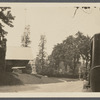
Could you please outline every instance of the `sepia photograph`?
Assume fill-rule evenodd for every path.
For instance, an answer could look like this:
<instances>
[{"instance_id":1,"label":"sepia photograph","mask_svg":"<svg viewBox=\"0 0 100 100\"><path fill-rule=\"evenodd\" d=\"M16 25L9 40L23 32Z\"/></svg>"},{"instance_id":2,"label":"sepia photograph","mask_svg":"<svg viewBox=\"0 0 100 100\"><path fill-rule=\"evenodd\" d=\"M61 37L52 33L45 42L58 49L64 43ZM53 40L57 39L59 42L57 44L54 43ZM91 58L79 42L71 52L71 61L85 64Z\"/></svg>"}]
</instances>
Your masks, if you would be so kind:
<instances>
[{"instance_id":1,"label":"sepia photograph","mask_svg":"<svg viewBox=\"0 0 100 100\"><path fill-rule=\"evenodd\" d=\"M54 93L67 93L89 93L93 93L100 92L100 3L96 4L86 3L57 3L0 3L0 93L29 93Z\"/></svg>"}]
</instances>

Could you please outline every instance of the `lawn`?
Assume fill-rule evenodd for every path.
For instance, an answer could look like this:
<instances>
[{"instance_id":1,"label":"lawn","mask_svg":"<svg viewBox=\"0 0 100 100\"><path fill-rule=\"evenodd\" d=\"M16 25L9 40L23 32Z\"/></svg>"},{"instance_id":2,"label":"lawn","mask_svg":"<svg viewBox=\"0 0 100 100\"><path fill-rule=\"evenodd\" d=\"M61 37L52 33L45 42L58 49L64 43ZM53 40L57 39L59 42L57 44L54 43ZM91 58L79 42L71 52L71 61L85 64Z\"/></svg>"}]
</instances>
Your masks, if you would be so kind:
<instances>
[{"instance_id":1,"label":"lawn","mask_svg":"<svg viewBox=\"0 0 100 100\"><path fill-rule=\"evenodd\" d=\"M2 72L4 73L0 73L0 86L11 85L18 85L31 84L43 84L44 82L44 84L48 83L52 83L61 82L59 79L55 79L42 76L40 77L35 76L37 75L27 74L22 74L16 73Z\"/></svg>"},{"instance_id":2,"label":"lawn","mask_svg":"<svg viewBox=\"0 0 100 100\"><path fill-rule=\"evenodd\" d=\"M78 79L72 79L64 78L60 78L48 77L37 75L30 74L26 74L22 73L23 74L15 73L3 72L5 73L0 73L0 86L4 86L7 85L5 86L10 85L17 85L32 84L43 84L56 83L64 81L75 81Z\"/></svg>"}]
</instances>

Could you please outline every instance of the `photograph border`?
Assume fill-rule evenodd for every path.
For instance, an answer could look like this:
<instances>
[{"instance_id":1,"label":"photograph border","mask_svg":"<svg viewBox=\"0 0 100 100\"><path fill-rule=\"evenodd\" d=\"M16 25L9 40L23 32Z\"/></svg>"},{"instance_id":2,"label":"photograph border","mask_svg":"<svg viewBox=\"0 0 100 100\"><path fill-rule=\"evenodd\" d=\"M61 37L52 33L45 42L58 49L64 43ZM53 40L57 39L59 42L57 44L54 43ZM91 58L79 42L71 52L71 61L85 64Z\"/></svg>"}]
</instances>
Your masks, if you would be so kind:
<instances>
[{"instance_id":1,"label":"photograph border","mask_svg":"<svg viewBox=\"0 0 100 100\"><path fill-rule=\"evenodd\" d=\"M71 93L70 91L67 96L62 94L61 96L58 95L62 93L57 93L56 96L54 92L54 95L50 95L50 93L48 96L48 93L45 93L45 95L41 93L35 93L37 94L34 93L30 94L26 93L30 96L28 97L27 95L19 93L20 94L16 93L14 95L10 94L9 96L9 93L0 93L0 99L3 100L12 100L10 99L15 100L21 100L19 99L23 100L21 99L28 100L34 100L32 99L37 100L41 99L52 100L50 99L55 100L59 100L57 99L62 100L100 100L100 94L98 93L83 93L83 94L82 96L78 96L81 94L79 92L77 96L76 93ZM87 0L89 1L83 0L0 0L0 3L100 3L100 0L95 0L97 1L91 0ZM35 96L33 95L35 94ZM38 96L39 95L41 96ZM22 98L19 98L20 97Z\"/></svg>"}]
</instances>

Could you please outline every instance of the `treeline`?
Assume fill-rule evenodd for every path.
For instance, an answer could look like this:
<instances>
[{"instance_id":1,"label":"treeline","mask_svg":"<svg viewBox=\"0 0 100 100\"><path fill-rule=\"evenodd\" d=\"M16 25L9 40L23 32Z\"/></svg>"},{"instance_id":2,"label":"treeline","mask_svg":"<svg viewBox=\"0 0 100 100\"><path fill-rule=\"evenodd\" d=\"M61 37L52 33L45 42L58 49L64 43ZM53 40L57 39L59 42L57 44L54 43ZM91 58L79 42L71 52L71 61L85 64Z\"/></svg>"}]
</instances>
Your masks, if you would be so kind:
<instances>
[{"instance_id":1,"label":"treeline","mask_svg":"<svg viewBox=\"0 0 100 100\"><path fill-rule=\"evenodd\" d=\"M86 77L88 73L90 57L90 37L87 35L86 37L83 33L79 32L78 32L74 35L76 36L71 35L66 38L66 39L61 42L63 43L58 43L58 44L54 46L52 53L46 58L45 47L45 45L46 41L45 36L43 36L42 34L40 42L41 40L41 42L39 46L40 47L39 52L39 54L36 59L36 65L37 73L39 74L51 76L60 76L69 77L78 76L80 72L82 76L80 77Z\"/></svg>"}]
</instances>

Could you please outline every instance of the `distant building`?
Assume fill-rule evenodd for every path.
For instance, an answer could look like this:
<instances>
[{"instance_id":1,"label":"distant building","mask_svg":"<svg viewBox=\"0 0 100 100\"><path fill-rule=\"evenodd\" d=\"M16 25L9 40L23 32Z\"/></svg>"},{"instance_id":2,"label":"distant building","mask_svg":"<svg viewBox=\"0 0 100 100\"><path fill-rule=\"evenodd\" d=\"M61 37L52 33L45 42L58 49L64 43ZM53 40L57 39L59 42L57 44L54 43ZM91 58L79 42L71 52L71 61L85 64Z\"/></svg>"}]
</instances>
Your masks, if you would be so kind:
<instances>
[{"instance_id":1,"label":"distant building","mask_svg":"<svg viewBox=\"0 0 100 100\"><path fill-rule=\"evenodd\" d=\"M22 68L26 67L26 66L30 60L33 60L33 57L31 48L27 47L7 47L6 58L6 69L8 70L12 68L13 67L24 67Z\"/></svg>"}]
</instances>

